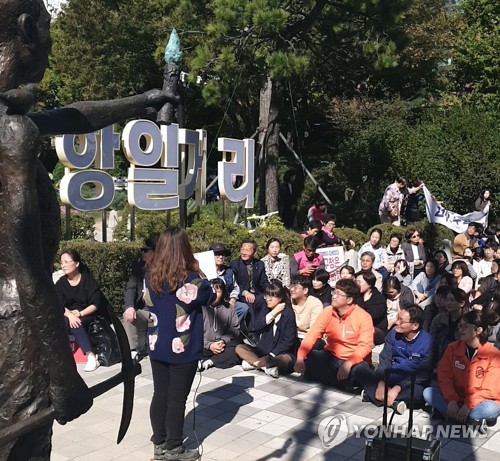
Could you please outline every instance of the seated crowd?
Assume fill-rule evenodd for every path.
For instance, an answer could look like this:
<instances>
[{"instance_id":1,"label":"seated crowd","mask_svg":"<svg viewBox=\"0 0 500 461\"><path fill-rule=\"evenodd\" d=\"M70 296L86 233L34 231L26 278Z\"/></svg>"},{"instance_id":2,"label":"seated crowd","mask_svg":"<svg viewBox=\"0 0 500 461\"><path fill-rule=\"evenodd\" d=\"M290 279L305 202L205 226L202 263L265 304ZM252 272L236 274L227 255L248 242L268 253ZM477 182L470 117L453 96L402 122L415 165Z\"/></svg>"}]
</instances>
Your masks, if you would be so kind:
<instances>
[{"instance_id":1,"label":"seated crowd","mask_svg":"<svg viewBox=\"0 0 500 461\"><path fill-rule=\"evenodd\" d=\"M382 231L375 228L359 251L358 270L348 265L341 267L335 289L331 288L323 258L317 249L331 244L353 246L354 241L337 239L334 233L334 216L325 215L326 226L312 220L304 237L303 250L289 257L282 252L280 239L272 238L267 243L265 256L259 261L255 242L246 240L241 243L240 257L225 265L227 251L222 243L212 244L219 278L212 281L217 297L210 305L203 308L204 328L204 351L199 370L215 367L225 368L240 364L244 370L260 370L275 378L296 371L305 378L350 391L362 389L362 400L382 406L386 381L388 388L388 404L401 413L409 402L410 379L403 374L384 374L391 368L415 373L415 403L421 405L427 403L432 406L434 415L461 422L476 423L484 421L491 425L500 413L500 391L484 384L500 377L500 352L494 347L499 344L500 301L498 243L490 240L486 244L489 261L476 252L469 260L467 250L475 248L469 232L478 228L472 224L466 233L458 235L458 243L467 238L470 244L460 259L455 253L451 265L445 251L429 254L418 231L409 228L403 241L401 234L393 233L386 248L381 245ZM472 391L467 385L479 366L487 379L475 381ZM372 351L375 344L381 347L378 366L372 365ZM461 369L449 371L459 360Z\"/></svg>"},{"instance_id":2,"label":"seated crowd","mask_svg":"<svg viewBox=\"0 0 500 461\"><path fill-rule=\"evenodd\" d=\"M398 233L390 235L388 247L381 246L382 230L374 229L359 253L358 270L348 265L341 266L335 288L331 289L323 258L317 250L326 243L318 234L326 232L330 243L351 247L355 242L336 238L332 224L324 230L312 221L304 240L303 250L290 257L282 253L279 238L268 240L263 260L256 258L256 243L248 239L242 242L239 257L227 264L228 251L222 243L214 243L210 248L214 253L217 278L211 281L216 297L210 304L203 307L203 357L199 364L200 371L213 367L226 368L240 364L244 370L260 370L274 378L296 371L305 378L349 391L362 390L362 399L378 406L383 405L384 385L388 386L388 404L398 412L403 412L409 403L410 379L404 374L385 374L389 368L415 373L415 404L430 404L434 415L463 423L493 424L500 413L500 387L489 384L500 378L500 316L500 255L497 242L491 238L484 246L488 251L472 253L470 259L460 246L463 239L468 245L465 250L474 250L476 226L472 223L464 234L458 234L451 266L444 251L430 255L424 245L420 233L411 228L405 233L406 243ZM69 292L86 281L78 272L79 256L69 251L62 255L62 264L66 277L58 283L58 291L65 309L68 327L90 359L92 369L94 350L81 330L96 312L95 286L90 286L85 300L76 305ZM146 354L148 314L144 307L143 293L144 263L154 248L154 242L147 240L132 275L125 296L124 322L133 349L138 354ZM377 368L372 362L372 350L376 344L381 347ZM327 224L334 222L334 216L328 216Z\"/></svg>"}]
</instances>

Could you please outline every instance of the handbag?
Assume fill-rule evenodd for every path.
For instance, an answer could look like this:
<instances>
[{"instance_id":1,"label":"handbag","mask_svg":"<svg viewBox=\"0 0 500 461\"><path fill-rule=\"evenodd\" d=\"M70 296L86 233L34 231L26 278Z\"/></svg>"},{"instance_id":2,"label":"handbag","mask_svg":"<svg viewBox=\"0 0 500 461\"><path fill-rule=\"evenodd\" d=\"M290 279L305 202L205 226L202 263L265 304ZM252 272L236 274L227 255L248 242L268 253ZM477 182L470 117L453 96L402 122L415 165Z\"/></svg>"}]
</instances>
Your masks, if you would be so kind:
<instances>
[{"instance_id":1,"label":"handbag","mask_svg":"<svg viewBox=\"0 0 500 461\"><path fill-rule=\"evenodd\" d=\"M108 322L104 317L96 317L89 325L87 331L91 341L96 350L96 355L98 358L100 364L104 366L110 366L120 362L121 360L121 356L117 338L115 333Z\"/></svg>"}]
</instances>

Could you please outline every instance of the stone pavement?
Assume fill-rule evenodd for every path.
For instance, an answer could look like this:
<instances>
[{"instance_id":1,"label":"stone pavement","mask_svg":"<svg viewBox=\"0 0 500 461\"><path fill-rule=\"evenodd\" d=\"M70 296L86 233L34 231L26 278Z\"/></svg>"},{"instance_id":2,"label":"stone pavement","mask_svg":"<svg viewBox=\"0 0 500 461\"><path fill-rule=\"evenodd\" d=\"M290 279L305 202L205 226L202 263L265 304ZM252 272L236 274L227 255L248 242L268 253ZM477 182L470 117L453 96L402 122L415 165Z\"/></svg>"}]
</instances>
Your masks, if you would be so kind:
<instances>
[{"instance_id":1,"label":"stone pavement","mask_svg":"<svg viewBox=\"0 0 500 461\"><path fill-rule=\"evenodd\" d=\"M364 460L365 437L355 437L353 425L380 424L383 410L368 403L362 403L360 397L347 394L305 381L297 375L274 379L258 371L243 372L239 366L226 370L211 369L196 376L186 410L185 436L189 438L186 444L190 447L198 446L196 436L203 447L202 461L215 461L320 460ZM123 392L121 386L97 399L88 414L65 426L54 424L53 450L52 461L105 461L112 460L147 461L152 458L151 430L149 420L149 407L153 386L149 361L146 357L142 361L143 373L136 379L135 406L130 428L121 445L115 445L121 414ZM497 461L500 453L500 422L494 428L490 428L486 438L456 439L442 438L441 460L460 461ZM318 434L318 427L323 419L334 416L340 421L339 431L334 441L335 445L325 449ZM120 365L109 368L102 367L92 373L83 373L83 365L77 365L90 386L119 371ZM417 427L430 423L428 415L419 409L414 416ZM394 422L406 422L407 415L395 417Z\"/></svg>"}]
</instances>

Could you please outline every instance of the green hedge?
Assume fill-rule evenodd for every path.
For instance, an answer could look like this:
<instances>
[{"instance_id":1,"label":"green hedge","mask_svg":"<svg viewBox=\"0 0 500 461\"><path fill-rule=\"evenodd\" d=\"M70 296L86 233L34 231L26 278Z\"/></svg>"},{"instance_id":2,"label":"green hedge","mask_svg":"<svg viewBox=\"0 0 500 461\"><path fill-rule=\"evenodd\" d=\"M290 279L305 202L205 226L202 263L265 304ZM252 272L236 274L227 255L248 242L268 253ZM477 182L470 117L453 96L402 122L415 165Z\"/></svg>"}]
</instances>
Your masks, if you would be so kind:
<instances>
[{"instance_id":1,"label":"green hedge","mask_svg":"<svg viewBox=\"0 0 500 461\"><path fill-rule=\"evenodd\" d=\"M82 212L78 212L80 213L71 214L70 219L70 240L77 239L86 239L90 240L94 238L94 231L95 221L90 213ZM66 234L66 229L65 216L61 214L61 234L63 240Z\"/></svg>"}]
</instances>

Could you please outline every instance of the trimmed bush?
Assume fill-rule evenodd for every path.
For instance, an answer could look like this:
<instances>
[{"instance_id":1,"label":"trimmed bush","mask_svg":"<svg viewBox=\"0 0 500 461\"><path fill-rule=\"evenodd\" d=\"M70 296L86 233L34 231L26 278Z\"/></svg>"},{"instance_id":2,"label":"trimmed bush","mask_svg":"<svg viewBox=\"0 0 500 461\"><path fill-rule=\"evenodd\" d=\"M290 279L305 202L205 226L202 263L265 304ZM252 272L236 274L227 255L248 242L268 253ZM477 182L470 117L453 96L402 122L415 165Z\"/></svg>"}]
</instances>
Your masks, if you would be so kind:
<instances>
[{"instance_id":1,"label":"trimmed bush","mask_svg":"<svg viewBox=\"0 0 500 461\"><path fill-rule=\"evenodd\" d=\"M187 230L189 238L195 252L207 251L212 243L223 243L231 254L226 260L229 261L235 258L239 257L239 252L242 240L251 238L250 234L244 227L227 222L221 221L217 221L212 218L207 218L199 221L195 221Z\"/></svg>"},{"instance_id":2,"label":"trimmed bush","mask_svg":"<svg viewBox=\"0 0 500 461\"><path fill-rule=\"evenodd\" d=\"M255 240L257 247L257 254L259 259L266 255L266 243L271 238L278 238L281 242L281 252L282 252L290 256L299 251L303 248L303 238L296 232L288 230L281 225L281 228L271 227L260 227L254 230L250 235L251 239Z\"/></svg>"},{"instance_id":3,"label":"trimmed bush","mask_svg":"<svg viewBox=\"0 0 500 461\"><path fill-rule=\"evenodd\" d=\"M336 236L343 240L349 239L354 241L356 245L354 249L359 249L363 243L367 242L366 233L357 229L351 228L343 227L341 228L334 228L334 232Z\"/></svg>"},{"instance_id":4,"label":"trimmed bush","mask_svg":"<svg viewBox=\"0 0 500 461\"><path fill-rule=\"evenodd\" d=\"M95 221L93 217L88 213L80 213L76 214L71 214L70 221L70 240L77 239L83 239L92 240L94 237L94 231ZM63 214L61 217L61 238L64 239L66 234L66 229L65 218Z\"/></svg>"}]
</instances>

